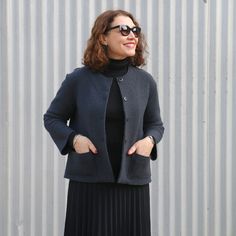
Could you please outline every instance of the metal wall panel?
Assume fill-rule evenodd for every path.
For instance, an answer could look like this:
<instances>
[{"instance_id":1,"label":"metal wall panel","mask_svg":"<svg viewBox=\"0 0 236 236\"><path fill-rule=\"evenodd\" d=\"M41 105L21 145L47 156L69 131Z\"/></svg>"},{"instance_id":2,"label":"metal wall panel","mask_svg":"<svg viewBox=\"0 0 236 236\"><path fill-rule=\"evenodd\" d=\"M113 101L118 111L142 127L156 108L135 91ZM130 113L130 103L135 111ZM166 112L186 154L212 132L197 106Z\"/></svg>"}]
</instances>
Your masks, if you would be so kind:
<instances>
[{"instance_id":1,"label":"metal wall panel","mask_svg":"<svg viewBox=\"0 0 236 236\"><path fill-rule=\"evenodd\" d=\"M236 172L236 160L233 155L236 151L236 26L236 4L234 0L150 0L146 1L136 0L104 1L87 0L75 1L53 0L49 1L23 0L0 0L0 77L0 131L0 208L0 236L53 236L63 235L67 185L67 181L63 179L65 160L61 156L43 127L42 117L65 75L76 67L80 66L84 48L95 17L104 10L121 8L132 12L141 24L146 35L149 46L149 54L148 63L145 69L152 73L157 80L162 114L166 129L164 138L159 145L159 159L152 163L152 171L153 181L151 185L152 236L232 236L236 235Z\"/></svg>"}]
</instances>

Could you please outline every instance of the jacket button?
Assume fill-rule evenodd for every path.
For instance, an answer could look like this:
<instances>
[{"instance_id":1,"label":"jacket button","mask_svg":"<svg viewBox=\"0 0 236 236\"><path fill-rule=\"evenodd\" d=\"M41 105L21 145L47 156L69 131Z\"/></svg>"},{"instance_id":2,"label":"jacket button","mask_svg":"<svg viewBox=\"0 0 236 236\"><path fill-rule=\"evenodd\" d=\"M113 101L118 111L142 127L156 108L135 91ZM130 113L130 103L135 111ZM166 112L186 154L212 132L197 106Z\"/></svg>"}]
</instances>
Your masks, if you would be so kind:
<instances>
[{"instance_id":1,"label":"jacket button","mask_svg":"<svg viewBox=\"0 0 236 236\"><path fill-rule=\"evenodd\" d=\"M128 100L126 96L122 98L125 100L123 101L127 101Z\"/></svg>"}]
</instances>

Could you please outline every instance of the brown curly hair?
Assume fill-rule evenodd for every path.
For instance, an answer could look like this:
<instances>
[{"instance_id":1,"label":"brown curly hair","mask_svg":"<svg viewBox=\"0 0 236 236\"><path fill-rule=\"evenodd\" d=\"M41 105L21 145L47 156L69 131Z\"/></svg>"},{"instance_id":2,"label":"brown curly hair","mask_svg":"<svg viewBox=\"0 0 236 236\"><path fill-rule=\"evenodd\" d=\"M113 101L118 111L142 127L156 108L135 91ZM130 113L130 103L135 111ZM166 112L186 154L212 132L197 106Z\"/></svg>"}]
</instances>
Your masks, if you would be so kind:
<instances>
[{"instance_id":1,"label":"brown curly hair","mask_svg":"<svg viewBox=\"0 0 236 236\"><path fill-rule=\"evenodd\" d=\"M120 16L125 16L129 17L133 21L136 26L140 26L136 20L131 13L127 12L123 10L109 10L104 12L98 16L91 31L91 35L87 43L87 47L85 50L83 60L83 64L89 67L93 70L98 71L102 71L108 63L109 59L106 52L106 49L102 43L101 36L106 33L107 29L112 26L111 25L115 17ZM143 33L139 37L138 43L136 48L136 52L134 56L129 58L132 65L137 66L145 65L144 53L147 52L146 49L147 45Z\"/></svg>"}]
</instances>

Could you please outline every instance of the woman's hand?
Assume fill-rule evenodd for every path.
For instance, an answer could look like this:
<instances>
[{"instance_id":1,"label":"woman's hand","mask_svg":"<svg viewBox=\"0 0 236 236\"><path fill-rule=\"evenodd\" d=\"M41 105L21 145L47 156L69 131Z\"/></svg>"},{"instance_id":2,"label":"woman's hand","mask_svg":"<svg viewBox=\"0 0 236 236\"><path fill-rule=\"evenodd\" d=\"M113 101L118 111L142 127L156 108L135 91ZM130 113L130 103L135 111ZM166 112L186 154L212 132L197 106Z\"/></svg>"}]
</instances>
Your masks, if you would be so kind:
<instances>
[{"instance_id":1,"label":"woman's hand","mask_svg":"<svg viewBox=\"0 0 236 236\"><path fill-rule=\"evenodd\" d=\"M132 155L132 154L136 153L143 156L148 157L150 156L152 149L154 145L152 141L149 137L146 137L142 139L133 144L133 145L128 151L128 155Z\"/></svg>"},{"instance_id":2,"label":"woman's hand","mask_svg":"<svg viewBox=\"0 0 236 236\"><path fill-rule=\"evenodd\" d=\"M76 152L80 154L87 153L91 151L93 154L97 154L97 150L93 143L92 143L90 139L85 136L79 134L74 137L73 146Z\"/></svg>"}]
</instances>

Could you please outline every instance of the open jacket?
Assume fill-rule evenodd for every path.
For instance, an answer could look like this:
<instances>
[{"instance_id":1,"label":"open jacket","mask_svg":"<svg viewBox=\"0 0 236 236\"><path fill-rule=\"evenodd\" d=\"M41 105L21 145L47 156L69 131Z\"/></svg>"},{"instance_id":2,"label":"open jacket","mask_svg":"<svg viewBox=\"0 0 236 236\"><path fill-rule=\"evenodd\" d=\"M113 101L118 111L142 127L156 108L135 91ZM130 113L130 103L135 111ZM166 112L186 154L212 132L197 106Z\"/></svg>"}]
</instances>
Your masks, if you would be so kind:
<instances>
[{"instance_id":1,"label":"open jacket","mask_svg":"<svg viewBox=\"0 0 236 236\"><path fill-rule=\"evenodd\" d=\"M150 135L154 137L156 144L161 140L164 130L163 124L161 119L156 84L152 76L143 70L133 66L129 66L128 72L123 76L117 78L121 93L123 105L125 120L121 165L119 177L115 180L109 158L106 143L106 132L105 128L106 110L112 79L98 72L93 72L87 66L77 69L67 75L46 113L44 115L44 124L58 148L63 155L68 154L68 156L65 173L65 177L73 180L85 182L115 182L127 184L140 185L151 182L150 160L155 160L157 157L157 150L154 144L150 158L135 154L127 155L129 148L137 141L145 137ZM86 136L90 139L98 150L98 154L87 153L79 154L71 150L68 145L68 139L70 135L74 131L79 134Z\"/></svg>"}]
</instances>

